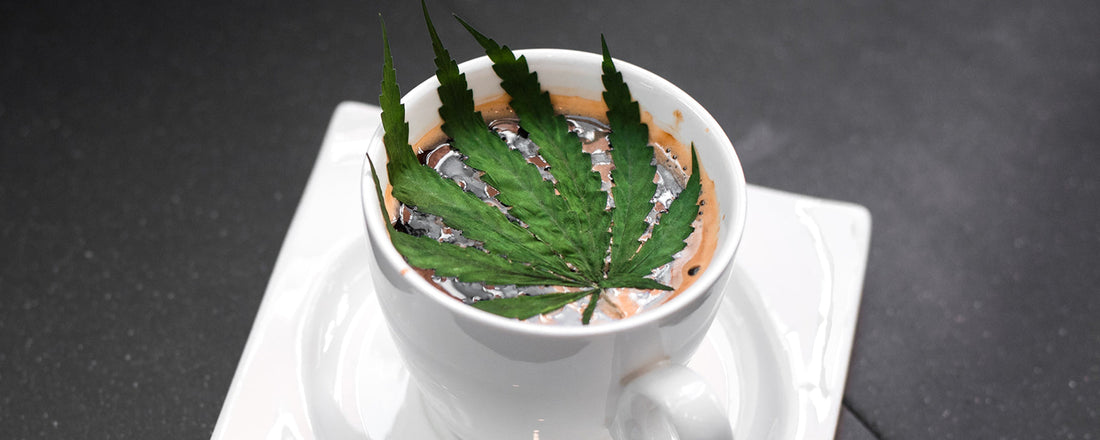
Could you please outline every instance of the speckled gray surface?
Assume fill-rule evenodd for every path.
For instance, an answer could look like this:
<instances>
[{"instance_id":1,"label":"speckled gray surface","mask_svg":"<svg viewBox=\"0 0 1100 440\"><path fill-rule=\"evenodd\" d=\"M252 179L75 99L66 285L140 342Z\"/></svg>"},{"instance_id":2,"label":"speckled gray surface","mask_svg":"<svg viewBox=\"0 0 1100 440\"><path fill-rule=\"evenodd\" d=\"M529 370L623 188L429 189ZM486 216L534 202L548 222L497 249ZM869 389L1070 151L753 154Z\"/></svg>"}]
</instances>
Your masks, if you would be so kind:
<instances>
[{"instance_id":1,"label":"speckled gray surface","mask_svg":"<svg viewBox=\"0 0 1100 440\"><path fill-rule=\"evenodd\" d=\"M711 111L739 147L749 181L781 189L860 203L872 210L875 226L863 302L838 439L1007 438L1100 439L1100 232L1100 4L1093 2L692 2L645 1L630 13L611 14L612 2L431 2L439 18L454 10L512 47L560 47L597 51L600 31L605 33L615 56L645 67L680 85ZM386 17L405 88L432 74L429 50L416 4L267 2L114 2L110 5L2 2L0 8L0 427L4 438L205 438L213 427L272 267L333 109L342 99L376 102L380 53L377 12ZM478 55L458 26L442 26L442 36L461 59Z\"/></svg>"}]
</instances>

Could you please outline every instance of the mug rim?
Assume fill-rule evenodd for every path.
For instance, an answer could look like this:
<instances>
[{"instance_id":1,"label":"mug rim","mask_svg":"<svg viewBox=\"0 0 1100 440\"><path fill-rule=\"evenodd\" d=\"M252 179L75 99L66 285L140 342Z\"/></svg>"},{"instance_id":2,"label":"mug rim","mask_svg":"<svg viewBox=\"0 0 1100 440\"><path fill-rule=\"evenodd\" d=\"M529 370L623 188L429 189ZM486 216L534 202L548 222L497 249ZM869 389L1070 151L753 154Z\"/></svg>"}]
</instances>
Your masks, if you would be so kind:
<instances>
[{"instance_id":1,"label":"mug rim","mask_svg":"<svg viewBox=\"0 0 1100 440\"><path fill-rule=\"evenodd\" d=\"M615 65L625 78L639 78L659 89L701 121L722 148L717 148L734 185L720 189L726 192L731 191L734 204L719 221L718 246L708 265L697 280L685 290L651 310L626 318L596 325L567 326L534 324L485 312L458 301L433 286L416 271L395 248L383 223L382 213L369 163L372 150L388 160L381 142L384 130L381 124L369 140L362 171L361 196L369 243L375 252L380 252L385 261L376 258L374 264L389 265L392 272L408 280L414 288L451 312L497 330L543 337L580 337L612 334L659 323L705 295L733 265L733 258L740 243L746 221L747 193L743 169L733 146L717 121L691 96L667 80L645 69L615 58ZM582 64L595 64L598 73L603 55L567 49L525 49L514 51L517 57L524 56L532 64L563 61ZM400 101L408 107L410 103L433 97L439 84L437 78L432 75L404 95ZM462 74L478 70L491 69L492 63L486 55L458 64ZM385 173L385 161L375 163L381 173ZM410 111L406 108L406 123ZM532 72L539 71L532 65Z\"/></svg>"}]
</instances>

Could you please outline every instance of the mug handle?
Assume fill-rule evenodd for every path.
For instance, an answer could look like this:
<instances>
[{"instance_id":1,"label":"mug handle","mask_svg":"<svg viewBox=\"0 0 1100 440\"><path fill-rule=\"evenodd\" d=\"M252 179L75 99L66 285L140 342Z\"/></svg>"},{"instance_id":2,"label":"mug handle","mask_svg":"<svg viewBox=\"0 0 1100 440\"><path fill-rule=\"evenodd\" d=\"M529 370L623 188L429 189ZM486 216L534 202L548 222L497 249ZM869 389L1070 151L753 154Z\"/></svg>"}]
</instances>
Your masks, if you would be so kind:
<instances>
[{"instance_id":1,"label":"mug handle","mask_svg":"<svg viewBox=\"0 0 1100 440\"><path fill-rule=\"evenodd\" d=\"M616 414L611 427L612 436L617 440L662 440L673 438L684 440L732 440L733 436L729 417L721 407L717 398L700 376L689 368L678 364L666 364L635 378L625 386L619 399Z\"/></svg>"}]
</instances>

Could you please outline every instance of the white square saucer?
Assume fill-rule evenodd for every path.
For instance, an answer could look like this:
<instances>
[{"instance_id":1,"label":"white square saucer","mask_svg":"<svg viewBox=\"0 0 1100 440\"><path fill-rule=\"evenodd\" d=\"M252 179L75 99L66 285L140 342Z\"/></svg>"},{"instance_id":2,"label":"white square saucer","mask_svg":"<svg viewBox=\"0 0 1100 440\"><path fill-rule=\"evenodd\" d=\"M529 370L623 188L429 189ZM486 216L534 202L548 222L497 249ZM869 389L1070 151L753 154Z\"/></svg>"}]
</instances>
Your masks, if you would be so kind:
<instances>
[{"instance_id":1,"label":"white square saucer","mask_svg":"<svg viewBox=\"0 0 1100 440\"><path fill-rule=\"evenodd\" d=\"M377 106L345 102L336 109L316 163L286 237L214 431L213 440L262 439L355 439L438 440L426 421L420 401L395 350L375 298L366 261L369 250L362 218L359 181L366 145L379 123ZM792 194L750 185L748 220L725 299L715 322L689 366L704 376L727 409L737 439L833 439L840 410L865 271L871 224L869 212L862 206Z\"/></svg>"}]
</instances>

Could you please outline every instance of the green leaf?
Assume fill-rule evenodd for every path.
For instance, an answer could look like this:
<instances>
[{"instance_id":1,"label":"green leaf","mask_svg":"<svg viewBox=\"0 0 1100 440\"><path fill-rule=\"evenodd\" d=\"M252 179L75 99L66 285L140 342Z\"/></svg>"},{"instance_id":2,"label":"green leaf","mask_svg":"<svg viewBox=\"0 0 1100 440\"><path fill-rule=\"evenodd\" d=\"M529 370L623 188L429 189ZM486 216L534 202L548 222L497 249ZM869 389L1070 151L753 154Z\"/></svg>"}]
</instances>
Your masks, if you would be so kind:
<instances>
[{"instance_id":1,"label":"green leaf","mask_svg":"<svg viewBox=\"0 0 1100 440\"><path fill-rule=\"evenodd\" d=\"M441 243L428 237L418 237L396 231L387 220L387 228L392 242L399 252L406 257L411 265L423 268L436 268L436 276L455 277L467 282L490 282L495 284L534 285L557 285L583 287L586 283L563 278L555 274L538 270L530 266L510 261L473 248L467 248L447 243ZM382 190L373 161L367 157L383 217L389 219Z\"/></svg>"},{"instance_id":2,"label":"green leaf","mask_svg":"<svg viewBox=\"0 0 1100 440\"><path fill-rule=\"evenodd\" d=\"M539 241L521 226L508 220L499 209L482 201L473 194L465 191L452 181L442 179L434 170L420 165L391 178L394 197L421 212L442 217L448 226L461 230L465 237L481 242L486 250L513 260L529 262L534 266L556 273L568 279L577 279L568 266L544 243ZM427 268L439 269L434 266L419 266Z\"/></svg>"},{"instance_id":3,"label":"green leaf","mask_svg":"<svg viewBox=\"0 0 1100 440\"><path fill-rule=\"evenodd\" d=\"M529 133L528 138L537 145L539 154L548 164L561 197L569 207L567 212L548 212L547 217L561 231L560 237L566 239L553 247L572 261L579 264L587 275L594 279L602 277L605 255L599 251L608 249L610 238L609 228L611 217L606 209L608 196L601 188L602 183L599 173L593 170L590 155L584 153L581 141L576 134L568 130L568 124L564 116L556 113L548 92L543 91L536 74L530 71L525 57L516 58L510 49L483 35L462 19L455 17L468 30L485 50L487 55L493 62L493 69L501 80L501 86L510 97L510 105L517 115L524 130Z\"/></svg>"},{"instance_id":4,"label":"green leaf","mask_svg":"<svg viewBox=\"0 0 1100 440\"><path fill-rule=\"evenodd\" d=\"M598 294L599 290L586 290L584 291L513 297L479 301L474 303L473 307L502 316L521 320L560 309L566 305L596 292Z\"/></svg>"},{"instance_id":5,"label":"green leaf","mask_svg":"<svg viewBox=\"0 0 1100 440\"><path fill-rule=\"evenodd\" d=\"M378 178L377 171L374 164L369 155L366 156L371 172L371 176L373 180L382 216L386 221L387 229L392 232L394 229L392 224L387 220L390 218L388 213L382 188Z\"/></svg>"},{"instance_id":6,"label":"green leaf","mask_svg":"<svg viewBox=\"0 0 1100 440\"><path fill-rule=\"evenodd\" d=\"M409 126L405 119L405 107L400 101L401 96L399 87L396 81L396 76L384 21L379 17L383 36L384 56L383 77L379 99L382 110L381 119L384 130L383 140L388 158L387 169L391 175L395 173L399 174L402 170L420 165L408 143Z\"/></svg>"},{"instance_id":7,"label":"green leaf","mask_svg":"<svg viewBox=\"0 0 1100 440\"><path fill-rule=\"evenodd\" d=\"M599 289L590 294L589 302L587 306L584 310L582 314L582 325L588 325L595 310L596 310L601 293Z\"/></svg>"},{"instance_id":8,"label":"green leaf","mask_svg":"<svg viewBox=\"0 0 1100 440\"><path fill-rule=\"evenodd\" d=\"M637 251L640 244L639 239L650 226L644 221L653 208L652 199L656 191L654 180L657 170L653 163L654 151L649 144L648 126L642 122L638 103L632 99L629 89L623 80L622 74L616 70L605 40L600 36L603 50L602 79L605 89L603 97L608 109L607 116L611 130L609 137L612 146L611 155L615 167L612 173L614 208L612 212L612 240L609 278L624 271L630 259Z\"/></svg>"},{"instance_id":9,"label":"green leaf","mask_svg":"<svg viewBox=\"0 0 1100 440\"><path fill-rule=\"evenodd\" d=\"M502 213L452 182L444 180L433 170L419 163L408 143L408 125L405 119L385 26L383 21L384 69L380 102L383 109L382 120L385 133L383 139L388 158L387 167L395 198L422 211L443 217L454 227L461 229L469 239L488 241L484 248L499 255L495 260L482 259L483 252L456 251L446 247L435 247L422 244L420 240L411 241L402 236L407 235L391 229L391 239L411 264L424 268L436 269L438 274L448 273L448 266L478 262L505 274L522 273L526 270L501 268L502 261L511 263L504 256L531 262L530 268L541 269L541 279L521 279L524 284L552 284L575 285L580 284L571 274L570 268L545 245L537 240L526 230L511 221ZM464 259L439 259L422 252L439 252L446 255L463 254L473 255ZM474 282L475 269L455 267L453 271L464 274L466 281ZM385 216L389 219L384 200L379 199Z\"/></svg>"},{"instance_id":10,"label":"green leaf","mask_svg":"<svg viewBox=\"0 0 1100 440\"><path fill-rule=\"evenodd\" d=\"M691 173L685 187L671 203L667 211L660 215L650 237L643 245L640 250L631 260L628 268L628 272L641 276L647 275L654 269L672 261L674 255L682 250L686 245L685 241L695 229L692 225L699 213L699 199L701 192L700 170L694 144L691 144Z\"/></svg>"},{"instance_id":11,"label":"green leaf","mask_svg":"<svg viewBox=\"0 0 1100 440\"><path fill-rule=\"evenodd\" d=\"M440 41L432 23L425 9L425 15L432 41L437 69L436 76L440 83L438 94L442 104L439 111L444 121L441 129L452 138L452 147L466 156L468 165L483 172L482 179L498 191L497 200L510 208L508 213L527 224L527 230L557 253L561 253L566 260L576 264L580 256L572 252L573 247L565 233L572 226L566 223L567 206L556 193L552 183L543 179L537 167L527 162L520 151L511 149L499 136L486 127L486 123L480 112L475 111L473 96L467 85L464 74L459 73L457 62L452 59Z\"/></svg>"},{"instance_id":12,"label":"green leaf","mask_svg":"<svg viewBox=\"0 0 1100 440\"><path fill-rule=\"evenodd\" d=\"M442 243L425 236L414 236L398 232L391 234L391 239L395 246L408 260L411 265L423 268L434 268L436 276L455 277L466 282L479 282L491 284L509 284L521 286L544 285L554 285L584 287L587 283L566 279L549 272L493 255L476 248L464 247L449 243Z\"/></svg>"},{"instance_id":13,"label":"green leaf","mask_svg":"<svg viewBox=\"0 0 1100 440\"><path fill-rule=\"evenodd\" d=\"M389 54L388 42L384 29L385 57L381 102L383 109L384 142L390 160L387 164L394 197L407 205L414 206L418 211L443 217L449 226L462 230L466 237L482 242L486 250L514 261L524 261L541 270L552 272L576 285L578 278L570 267L545 243L540 241L526 229L510 220L498 209L484 202L471 193L465 191L453 182L443 179L432 169L418 162L408 143L408 125L404 120L404 108L399 99L400 94L396 84L392 60ZM483 131L489 133L482 120ZM433 269L439 268L420 266Z\"/></svg>"}]
</instances>

